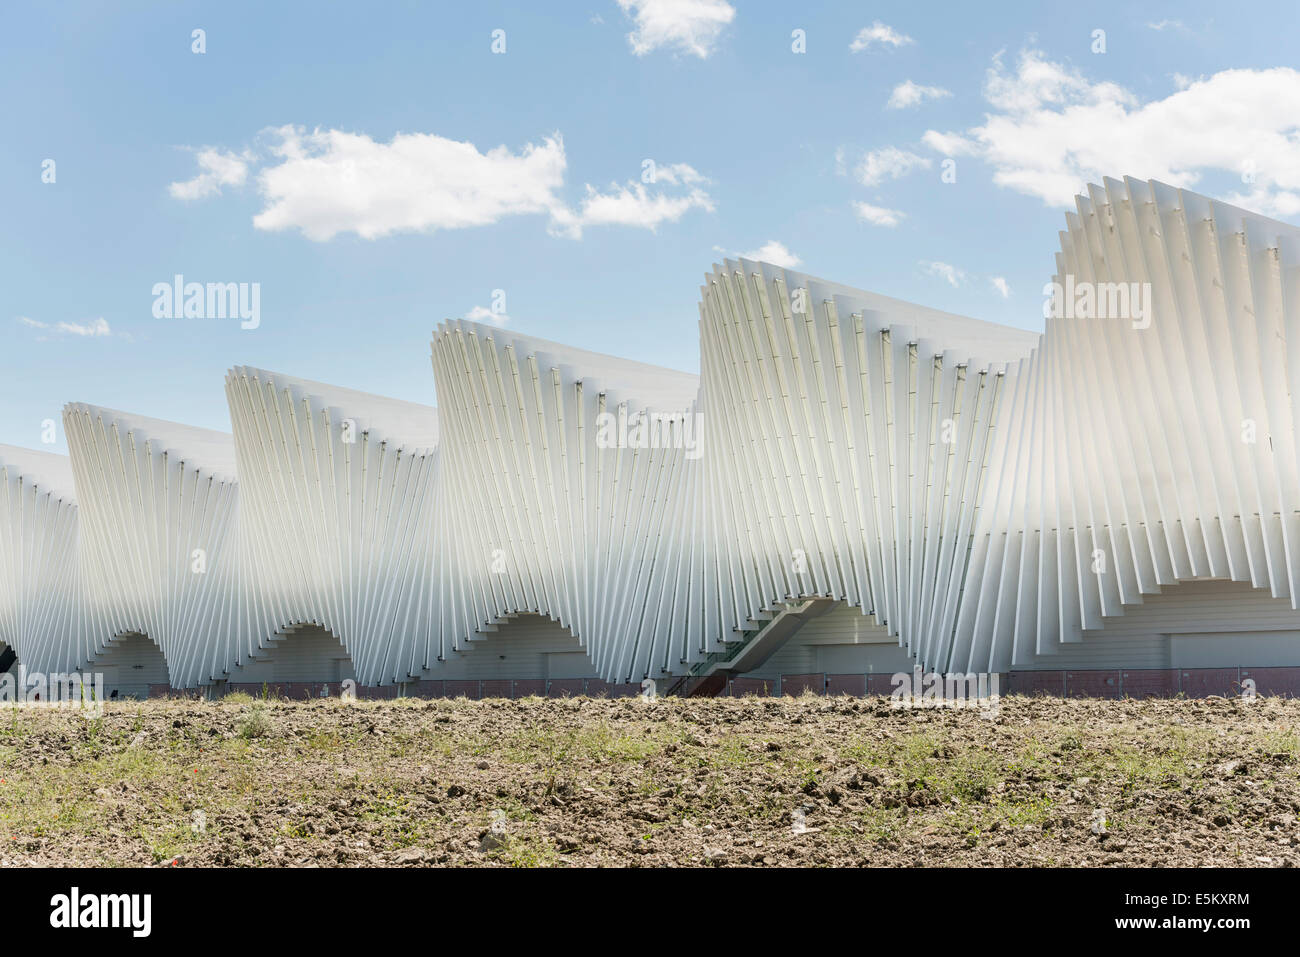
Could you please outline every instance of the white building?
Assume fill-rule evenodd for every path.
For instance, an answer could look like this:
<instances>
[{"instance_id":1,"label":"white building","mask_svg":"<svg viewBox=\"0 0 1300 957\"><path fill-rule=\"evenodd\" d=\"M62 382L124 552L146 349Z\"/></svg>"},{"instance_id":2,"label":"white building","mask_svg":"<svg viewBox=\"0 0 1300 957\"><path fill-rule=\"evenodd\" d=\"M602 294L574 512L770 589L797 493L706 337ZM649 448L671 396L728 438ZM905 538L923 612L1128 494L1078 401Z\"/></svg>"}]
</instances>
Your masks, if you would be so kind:
<instances>
[{"instance_id":1,"label":"white building","mask_svg":"<svg viewBox=\"0 0 1300 957\"><path fill-rule=\"evenodd\" d=\"M638 687L644 678L817 676L834 689L907 669L1015 673L1021 687L1083 691L1212 690L1251 677L1285 690L1300 662L1300 483L1294 386L1300 375L1300 230L1163 184L1106 180L1068 215L1042 335L927 309L748 259L716 266L701 289L699 377L583 351L460 319L441 324L433 335L432 360L439 410L242 367L226 377L232 436L74 403L63 411L69 458L0 446L0 638L31 671L104 670L125 694L155 686L363 684L407 692L509 694Z\"/></svg>"}]
</instances>

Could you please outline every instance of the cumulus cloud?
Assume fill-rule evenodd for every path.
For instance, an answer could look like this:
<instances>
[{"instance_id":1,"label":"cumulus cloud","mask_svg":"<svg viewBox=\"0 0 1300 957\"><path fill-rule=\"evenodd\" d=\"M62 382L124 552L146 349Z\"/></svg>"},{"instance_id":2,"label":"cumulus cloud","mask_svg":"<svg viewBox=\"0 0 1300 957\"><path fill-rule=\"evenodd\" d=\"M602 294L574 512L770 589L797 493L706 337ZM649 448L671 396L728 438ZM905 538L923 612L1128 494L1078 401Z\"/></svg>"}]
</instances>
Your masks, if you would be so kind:
<instances>
[{"instance_id":1,"label":"cumulus cloud","mask_svg":"<svg viewBox=\"0 0 1300 957\"><path fill-rule=\"evenodd\" d=\"M917 168L928 168L933 164L929 158L891 146L866 153L861 163L855 171L860 182L867 186L875 186L887 179L897 179Z\"/></svg>"},{"instance_id":2,"label":"cumulus cloud","mask_svg":"<svg viewBox=\"0 0 1300 957\"><path fill-rule=\"evenodd\" d=\"M906 217L902 211L875 206L861 201L853 202L853 208L860 219L873 224L888 227L895 227Z\"/></svg>"},{"instance_id":3,"label":"cumulus cloud","mask_svg":"<svg viewBox=\"0 0 1300 957\"><path fill-rule=\"evenodd\" d=\"M924 99L937 99L952 96L951 91L940 87L919 85L910 80L906 80L894 88L886 105L890 109L903 109L919 105Z\"/></svg>"},{"instance_id":4,"label":"cumulus cloud","mask_svg":"<svg viewBox=\"0 0 1300 957\"><path fill-rule=\"evenodd\" d=\"M466 314L464 318L473 321L490 323L499 326L503 326L509 321L510 317L504 312L495 312L488 308L483 306L476 305Z\"/></svg>"},{"instance_id":5,"label":"cumulus cloud","mask_svg":"<svg viewBox=\"0 0 1300 957\"><path fill-rule=\"evenodd\" d=\"M1009 285L1006 279L1000 276L995 276L990 278L990 282L993 287L1004 299L1009 297L1010 293Z\"/></svg>"},{"instance_id":6,"label":"cumulus cloud","mask_svg":"<svg viewBox=\"0 0 1300 957\"><path fill-rule=\"evenodd\" d=\"M725 0L618 0L619 6L633 20L634 28L626 37L635 55L643 56L663 46L705 59L710 55L723 29L733 21L736 10Z\"/></svg>"},{"instance_id":7,"label":"cumulus cloud","mask_svg":"<svg viewBox=\"0 0 1300 957\"><path fill-rule=\"evenodd\" d=\"M195 200L218 194L224 186L238 187L243 185L247 178L250 157L245 154L236 154L229 151L208 147L195 151L200 172L190 180L171 183L168 190L173 198L184 200Z\"/></svg>"},{"instance_id":8,"label":"cumulus cloud","mask_svg":"<svg viewBox=\"0 0 1300 957\"><path fill-rule=\"evenodd\" d=\"M683 195L672 196L661 193L652 193L641 183L629 183L624 185L612 184L608 191L603 192L590 185L576 212L566 209L552 209L552 233L579 238L584 227L618 225L645 228L654 231L661 223L678 221L689 210L697 208L712 212L714 208L711 198L703 190L696 188Z\"/></svg>"},{"instance_id":9,"label":"cumulus cloud","mask_svg":"<svg viewBox=\"0 0 1300 957\"><path fill-rule=\"evenodd\" d=\"M655 171L655 183L662 182L672 184L691 185L708 181L701 174L688 164L682 163L676 163L656 166Z\"/></svg>"},{"instance_id":10,"label":"cumulus cloud","mask_svg":"<svg viewBox=\"0 0 1300 957\"><path fill-rule=\"evenodd\" d=\"M733 254L741 258L768 263L784 268L795 268L802 264L801 258L777 240L769 240L757 249ZM715 246L714 251L727 255L726 251L720 247Z\"/></svg>"},{"instance_id":11,"label":"cumulus cloud","mask_svg":"<svg viewBox=\"0 0 1300 957\"><path fill-rule=\"evenodd\" d=\"M346 231L368 240L399 232L419 232L487 225L513 215L547 213L563 206L557 193L564 181L566 158L562 139L557 134L514 153L503 145L481 152L472 144L429 134L396 134L389 143L378 142L365 135L333 130L306 131L289 125L275 132L281 140L271 149L278 162L261 170L257 181L266 205L254 218L256 228L271 231L298 228L309 240L324 241Z\"/></svg>"},{"instance_id":12,"label":"cumulus cloud","mask_svg":"<svg viewBox=\"0 0 1300 957\"><path fill-rule=\"evenodd\" d=\"M612 184L606 191L589 185L577 209L571 208L562 195L568 159L559 133L514 151L503 145L481 152L475 145L430 134L397 134L387 144L362 134L286 126L269 132L268 158L255 177L264 205L253 221L258 229L273 231L296 229L313 241L326 241L349 231L367 240L404 232L427 232L487 225L518 215L546 215L552 234L578 238L585 226L624 225L653 229L662 223L675 221L691 209L713 210L712 200L702 186L708 180L687 163L670 163L657 167L654 190L641 183Z\"/></svg>"},{"instance_id":13,"label":"cumulus cloud","mask_svg":"<svg viewBox=\"0 0 1300 957\"><path fill-rule=\"evenodd\" d=\"M897 32L891 27L877 20L869 27L865 27L860 30L850 45L850 50L855 53L868 51L874 47L881 48L896 48L914 43L911 37Z\"/></svg>"},{"instance_id":14,"label":"cumulus cloud","mask_svg":"<svg viewBox=\"0 0 1300 957\"><path fill-rule=\"evenodd\" d=\"M963 271L947 263L939 261L922 262L929 275L941 277L954 287L959 287L964 282L966 277Z\"/></svg>"},{"instance_id":15,"label":"cumulus cloud","mask_svg":"<svg viewBox=\"0 0 1300 957\"><path fill-rule=\"evenodd\" d=\"M1006 69L997 56L987 76L983 95L992 108L983 124L961 132L927 131L923 142L946 155L975 155L992 166L994 182L1058 206L1073 206L1073 198L1088 182L1099 182L1102 176L1125 176L1160 180L1175 186L1194 187L1205 173L1231 173L1245 188L1222 198L1271 215L1300 214L1300 72L1290 68L1226 70L1192 82L1166 98L1142 103L1134 94L1113 82L1091 82L1076 70L1046 59L1040 51L1023 50L1013 71Z\"/></svg>"}]
</instances>

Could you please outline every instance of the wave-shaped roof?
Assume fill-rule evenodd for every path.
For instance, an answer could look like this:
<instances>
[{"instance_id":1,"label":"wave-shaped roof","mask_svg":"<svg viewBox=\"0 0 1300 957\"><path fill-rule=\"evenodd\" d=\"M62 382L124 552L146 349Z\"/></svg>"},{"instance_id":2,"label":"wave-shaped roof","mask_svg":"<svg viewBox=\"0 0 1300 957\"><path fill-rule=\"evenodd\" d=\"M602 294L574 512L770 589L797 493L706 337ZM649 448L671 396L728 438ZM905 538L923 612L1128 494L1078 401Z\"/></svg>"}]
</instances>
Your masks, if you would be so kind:
<instances>
[{"instance_id":1,"label":"wave-shaped roof","mask_svg":"<svg viewBox=\"0 0 1300 957\"><path fill-rule=\"evenodd\" d=\"M909 328L917 339L931 339L942 350L993 361L1008 362L1027 357L1039 341L1040 333L946 312L823 279L795 270L743 258L724 260L726 272L740 271L745 274L760 273L767 281L782 276L788 289L808 288L813 305L827 298L841 298L850 312L876 312L888 316L887 325ZM724 267L713 264L714 272Z\"/></svg>"},{"instance_id":2,"label":"wave-shaped roof","mask_svg":"<svg viewBox=\"0 0 1300 957\"><path fill-rule=\"evenodd\" d=\"M69 456L47 451L0 444L0 468L11 467L19 474L36 483L37 487L53 491L57 498L75 502L75 484Z\"/></svg>"},{"instance_id":3,"label":"wave-shaped roof","mask_svg":"<svg viewBox=\"0 0 1300 957\"><path fill-rule=\"evenodd\" d=\"M344 416L355 420L362 430L373 430L388 440L396 441L412 450L421 449L430 450L437 446L439 433L437 411L435 407L333 385L248 366L236 366L230 370L230 374L251 376L260 380L273 382L278 390L288 388L294 397L314 399L324 407L336 409Z\"/></svg>"},{"instance_id":4,"label":"wave-shaped roof","mask_svg":"<svg viewBox=\"0 0 1300 957\"><path fill-rule=\"evenodd\" d=\"M595 352L518 333L502 327L461 319L441 324L440 329L459 328L473 331L481 338L489 337L502 346L511 345L518 356L537 355L539 367L558 367L565 379L581 379L587 387L617 395L633 408L646 408L657 411L684 411L694 403L698 394L700 379L698 375L628 359Z\"/></svg>"},{"instance_id":5,"label":"wave-shaped roof","mask_svg":"<svg viewBox=\"0 0 1300 957\"><path fill-rule=\"evenodd\" d=\"M169 457L178 457L189 465L204 470L224 480L234 480L236 476L234 442L231 434L90 404L74 402L65 405L64 410L88 415L93 418L104 418L106 428L113 424L124 437L128 431L135 434L137 441L149 441L153 447L167 452Z\"/></svg>"}]
</instances>

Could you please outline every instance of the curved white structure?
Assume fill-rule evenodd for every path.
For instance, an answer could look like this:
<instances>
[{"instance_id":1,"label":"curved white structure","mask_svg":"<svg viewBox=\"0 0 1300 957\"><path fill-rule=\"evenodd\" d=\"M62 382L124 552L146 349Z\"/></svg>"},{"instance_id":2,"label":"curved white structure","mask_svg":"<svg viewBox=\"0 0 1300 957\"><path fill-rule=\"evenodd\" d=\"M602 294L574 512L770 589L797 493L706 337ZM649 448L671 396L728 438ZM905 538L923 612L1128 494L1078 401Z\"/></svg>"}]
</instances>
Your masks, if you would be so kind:
<instances>
[{"instance_id":1,"label":"curved white structure","mask_svg":"<svg viewBox=\"0 0 1300 957\"><path fill-rule=\"evenodd\" d=\"M558 620L583 641L600 674L615 681L670 671L692 644L686 636L700 633L699 586L693 606L688 562L697 536L685 519L700 507L698 462L688 462L685 442L670 440L689 428L699 380L694 376L578 351L462 321L442 325L432 346L443 424L443 468L436 519L439 634L451 647L472 638L478 627L515 612L536 612ZM619 418L629 411L649 413L644 449L619 442Z\"/></svg>"},{"instance_id":2,"label":"curved white structure","mask_svg":"<svg viewBox=\"0 0 1300 957\"><path fill-rule=\"evenodd\" d=\"M1131 666L1147 638L1198 629L1171 622L1172 591L1127 631L1115 622L1174 584L1190 598L1209 580L1249 583L1276 601L1240 594L1300 656L1300 466L1295 439L1300 363L1300 230L1161 184L1108 180L1079 199L1058 254L1058 308L1041 335L954 316L745 259L715 267L700 292L700 377L593 354L460 319L439 325L431 347L439 411L244 367L226 379L233 437L73 404L64 413L71 459L0 448L0 637L28 666L53 670L93 661L123 635L148 635L162 651L175 687L222 681L270 654L294 630L314 627L334 636L362 685L432 681L487 641L504 661L511 642L493 635L523 614L557 621L607 682L700 672L767 634L788 634L837 601L854 607L926 669L962 671Z\"/></svg>"},{"instance_id":3,"label":"curved white structure","mask_svg":"<svg viewBox=\"0 0 1300 957\"><path fill-rule=\"evenodd\" d=\"M84 596L78 563L79 523L74 495L75 483L67 457L9 446L0 447L0 644L52 665L49 670L70 669L89 659L94 652L92 631L84 611Z\"/></svg>"},{"instance_id":4,"label":"curved white structure","mask_svg":"<svg viewBox=\"0 0 1300 957\"><path fill-rule=\"evenodd\" d=\"M240 636L239 655L211 664L210 674L231 661L242 662L272 635L305 624L321 625L343 643L363 684L406 682L427 668L432 620L432 567L437 420L433 409L242 367L230 371L226 382L240 482L240 588L229 633Z\"/></svg>"}]
</instances>

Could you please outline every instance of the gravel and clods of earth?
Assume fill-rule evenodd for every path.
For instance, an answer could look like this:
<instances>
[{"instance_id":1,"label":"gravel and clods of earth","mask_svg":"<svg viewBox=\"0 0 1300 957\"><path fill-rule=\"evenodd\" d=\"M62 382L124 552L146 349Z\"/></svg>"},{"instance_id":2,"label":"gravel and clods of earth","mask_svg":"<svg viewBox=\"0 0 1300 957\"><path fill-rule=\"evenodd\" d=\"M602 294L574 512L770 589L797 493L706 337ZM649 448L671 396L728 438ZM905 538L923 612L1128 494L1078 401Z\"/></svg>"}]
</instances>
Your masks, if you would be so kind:
<instances>
[{"instance_id":1,"label":"gravel and clods of earth","mask_svg":"<svg viewBox=\"0 0 1300 957\"><path fill-rule=\"evenodd\" d=\"M75 711L17 707L0 709L0 866L85 865L230 866L1008 866L1293 865L1300 861L1300 701L1276 699L1111 701L1008 697L994 710L891 709L889 698L597 699L322 701L295 703L233 695L217 703L186 700L108 703L97 719Z\"/></svg>"}]
</instances>

